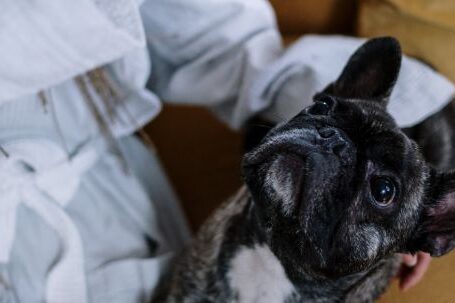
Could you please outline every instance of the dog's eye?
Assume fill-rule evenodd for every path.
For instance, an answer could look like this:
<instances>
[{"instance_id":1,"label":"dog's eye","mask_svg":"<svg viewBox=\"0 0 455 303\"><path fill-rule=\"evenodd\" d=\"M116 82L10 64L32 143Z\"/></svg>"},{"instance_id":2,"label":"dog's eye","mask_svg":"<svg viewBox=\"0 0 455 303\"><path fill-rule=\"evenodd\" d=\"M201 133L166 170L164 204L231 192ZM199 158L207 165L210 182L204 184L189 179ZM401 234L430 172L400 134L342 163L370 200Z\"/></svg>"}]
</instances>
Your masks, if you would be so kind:
<instances>
[{"instance_id":1,"label":"dog's eye","mask_svg":"<svg viewBox=\"0 0 455 303\"><path fill-rule=\"evenodd\" d=\"M370 182L370 186L371 194L376 203L382 206L386 206L390 205L393 201L396 193L396 188L394 182L390 178L386 177L373 177Z\"/></svg>"}]
</instances>

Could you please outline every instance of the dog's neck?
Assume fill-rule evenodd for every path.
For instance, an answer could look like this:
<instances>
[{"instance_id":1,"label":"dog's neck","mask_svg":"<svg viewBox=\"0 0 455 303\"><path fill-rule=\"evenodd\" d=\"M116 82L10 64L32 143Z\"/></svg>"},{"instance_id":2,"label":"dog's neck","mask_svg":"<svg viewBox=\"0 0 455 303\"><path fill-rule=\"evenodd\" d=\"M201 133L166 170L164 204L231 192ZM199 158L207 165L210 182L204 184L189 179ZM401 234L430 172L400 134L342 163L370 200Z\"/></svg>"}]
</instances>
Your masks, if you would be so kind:
<instances>
[{"instance_id":1,"label":"dog's neck","mask_svg":"<svg viewBox=\"0 0 455 303\"><path fill-rule=\"evenodd\" d=\"M397 262L391 259L381 261L367 271L334 279L320 277L310 274L297 265L299 261L289 256L283 256L279 257L274 253L264 227L258 218L256 209L251 197L249 197L242 212L233 217L225 232L225 236L220 252L220 259L228 269L226 273L228 283L234 292L238 293L240 297L249 298L257 294L258 290L271 296L269 299L275 302L294 302L311 301L326 302L343 301L347 302L370 301L374 300L384 291L397 268Z\"/></svg>"}]
</instances>

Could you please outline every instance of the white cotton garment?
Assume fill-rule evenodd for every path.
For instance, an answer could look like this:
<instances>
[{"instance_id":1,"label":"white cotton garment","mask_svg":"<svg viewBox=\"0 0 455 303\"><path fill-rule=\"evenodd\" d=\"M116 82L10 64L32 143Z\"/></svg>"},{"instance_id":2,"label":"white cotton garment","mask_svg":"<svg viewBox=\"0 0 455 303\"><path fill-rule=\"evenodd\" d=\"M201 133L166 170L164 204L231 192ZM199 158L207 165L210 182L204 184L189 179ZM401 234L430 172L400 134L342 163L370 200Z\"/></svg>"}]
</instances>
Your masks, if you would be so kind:
<instances>
[{"instance_id":1,"label":"white cotton garment","mask_svg":"<svg viewBox=\"0 0 455 303\"><path fill-rule=\"evenodd\" d=\"M83 0L79 1L65 0L40 0L34 1L22 0L2 1L0 16L0 59L0 103L28 94L35 93L44 88L60 83L86 71L121 58L131 51L145 46L144 34L136 1L130 0L118 0L114 1L104 0Z\"/></svg>"},{"instance_id":2,"label":"white cotton garment","mask_svg":"<svg viewBox=\"0 0 455 303\"><path fill-rule=\"evenodd\" d=\"M250 92L250 99L273 104L264 115L273 121L280 122L290 118L307 106L312 103L312 98L316 93L321 91L338 77L349 58L366 40L362 39L342 36L322 36L310 35L302 38L290 47L284 55L271 65L268 70L261 75ZM412 58L404 56L402 62L398 79L390 99L388 110L401 128L415 125L434 113L440 110L453 98L455 91L454 85L446 78L426 65Z\"/></svg>"},{"instance_id":3,"label":"white cotton garment","mask_svg":"<svg viewBox=\"0 0 455 303\"><path fill-rule=\"evenodd\" d=\"M123 302L144 302L150 299L173 256L178 253L189 239L189 231L175 195L153 151L147 148L137 139L128 134L115 132L117 146L121 151L121 157L107 145L91 115L86 103L80 99L73 81L68 81L49 90L52 99L45 107L36 94L0 105L0 144L2 151L0 158L0 246L0 302L31 302L38 301L54 303Z\"/></svg>"},{"instance_id":4,"label":"white cotton garment","mask_svg":"<svg viewBox=\"0 0 455 303\"><path fill-rule=\"evenodd\" d=\"M104 65L120 96L122 105L114 108L114 119L109 118L99 99L94 100L115 136L130 134L156 116L161 109L161 104L156 96L145 87L150 71L150 64L146 49L145 36L137 0L84 0L75 2L70 0L41 0L33 1L20 0L3 2L0 12L0 92L0 104L14 102L23 97L45 91L49 100L53 96L47 90L69 81L76 76ZM76 88L66 85L70 89L60 91L68 95L67 99L72 99L81 94Z\"/></svg>"},{"instance_id":5,"label":"white cotton garment","mask_svg":"<svg viewBox=\"0 0 455 303\"><path fill-rule=\"evenodd\" d=\"M181 104L197 104L209 106L233 128L240 128L248 118L266 109L266 117L274 122L280 122L295 115L312 102L312 96L337 78L348 59L365 40L353 37L308 35L303 37L286 50L282 48L274 14L266 1L221 0L169 0L165 1L146 1L141 8L152 67L149 87L164 100ZM454 94L454 85L444 77L418 61L405 56L403 60L400 75L388 108L399 125L405 127L417 124L446 105ZM175 22L169 23L169 17Z\"/></svg>"},{"instance_id":6,"label":"white cotton garment","mask_svg":"<svg viewBox=\"0 0 455 303\"><path fill-rule=\"evenodd\" d=\"M39 91L97 67L110 63L112 73L133 97L150 103L146 111L141 112L143 121L152 119L160 110L160 104L154 94L144 88L150 75L149 88L165 101L209 106L232 127L239 128L250 117L268 108L269 117L276 121L288 118L311 103L311 97L336 78L349 57L365 39L337 36L306 36L283 53L274 13L269 4L263 0L157 0L153 1L117 0L83 0L76 3L70 0L36 1L17 0L4 2L0 15L0 59L0 103L11 101L18 97ZM414 125L443 107L454 93L453 85L441 75L413 59L405 58L397 85L388 108L401 127Z\"/></svg>"}]
</instances>

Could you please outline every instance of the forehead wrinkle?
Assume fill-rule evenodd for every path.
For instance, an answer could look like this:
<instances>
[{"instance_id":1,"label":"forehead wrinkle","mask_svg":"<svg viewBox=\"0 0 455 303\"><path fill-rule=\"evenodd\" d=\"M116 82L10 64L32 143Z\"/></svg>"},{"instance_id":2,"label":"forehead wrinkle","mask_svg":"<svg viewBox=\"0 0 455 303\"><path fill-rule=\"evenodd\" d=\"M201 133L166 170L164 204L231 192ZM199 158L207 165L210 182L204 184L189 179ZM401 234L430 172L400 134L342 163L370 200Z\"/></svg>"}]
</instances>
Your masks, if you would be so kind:
<instances>
[{"instance_id":1,"label":"forehead wrinkle","mask_svg":"<svg viewBox=\"0 0 455 303\"><path fill-rule=\"evenodd\" d=\"M384 107L377 102L373 100L353 99L343 99L340 103L346 106L344 107L349 110L351 114L358 116L368 127L375 127L375 124L378 124L386 126L389 128L398 128L392 116L388 113Z\"/></svg>"}]
</instances>

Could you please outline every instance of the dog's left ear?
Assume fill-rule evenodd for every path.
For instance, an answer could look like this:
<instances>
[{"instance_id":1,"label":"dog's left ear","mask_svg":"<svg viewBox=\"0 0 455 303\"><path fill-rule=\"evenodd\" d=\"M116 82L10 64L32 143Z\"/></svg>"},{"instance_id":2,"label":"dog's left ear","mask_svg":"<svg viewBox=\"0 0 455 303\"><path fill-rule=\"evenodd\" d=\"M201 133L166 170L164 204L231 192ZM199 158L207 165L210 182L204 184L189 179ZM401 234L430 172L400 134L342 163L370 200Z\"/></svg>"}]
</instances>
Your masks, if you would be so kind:
<instances>
[{"instance_id":1,"label":"dog's left ear","mask_svg":"<svg viewBox=\"0 0 455 303\"><path fill-rule=\"evenodd\" d=\"M347 64L338 79L326 88L325 92L338 97L357 99L367 99L381 102L385 107L393 88L398 77L401 64L401 49L399 43L396 39L389 37L382 37L369 40L358 49L350 58Z\"/></svg>"},{"instance_id":2,"label":"dog's left ear","mask_svg":"<svg viewBox=\"0 0 455 303\"><path fill-rule=\"evenodd\" d=\"M433 170L431 175L433 175L426 203L424 204L423 215L417 233L417 238L412 246L414 250L418 250L427 252L437 257L447 253L455 247L455 172L445 173L438 173Z\"/></svg>"}]
</instances>

